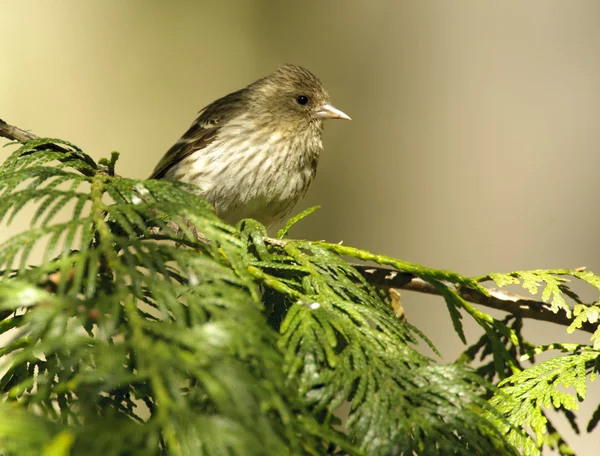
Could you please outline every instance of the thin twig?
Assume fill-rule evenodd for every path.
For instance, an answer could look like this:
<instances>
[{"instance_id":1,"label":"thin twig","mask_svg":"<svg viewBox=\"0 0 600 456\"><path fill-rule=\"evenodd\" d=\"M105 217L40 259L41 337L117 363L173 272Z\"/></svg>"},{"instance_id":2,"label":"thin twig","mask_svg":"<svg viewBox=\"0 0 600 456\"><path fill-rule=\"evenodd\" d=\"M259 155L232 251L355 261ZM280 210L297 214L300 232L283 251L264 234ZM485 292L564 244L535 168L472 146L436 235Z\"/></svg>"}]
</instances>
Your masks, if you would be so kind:
<instances>
[{"instance_id":1,"label":"thin twig","mask_svg":"<svg viewBox=\"0 0 600 456\"><path fill-rule=\"evenodd\" d=\"M36 135L12 125L7 124L4 120L0 119L0 136L11 140L18 141L26 141L35 139L39 138Z\"/></svg>"},{"instance_id":2,"label":"thin twig","mask_svg":"<svg viewBox=\"0 0 600 456\"><path fill-rule=\"evenodd\" d=\"M572 321L562 308L557 313L553 311L550 304L526 298L517 294L494 288L486 288L490 296L472 289L462 288L453 288L466 301L507 312L520 317L550 322L564 326L570 326ZM400 272L387 268L358 265L353 265L369 283L374 286L388 289L393 288L440 296L440 292L430 284L409 274ZM584 322L580 329L585 332L594 333L599 327L595 324Z\"/></svg>"},{"instance_id":3,"label":"thin twig","mask_svg":"<svg viewBox=\"0 0 600 456\"><path fill-rule=\"evenodd\" d=\"M38 139L40 138L34 134L7 123L4 120L0 119L0 137L2 137L15 141L23 142ZM50 143L46 143L44 148L67 154L72 153L73 151L58 144ZM94 169L97 165L90 158L83 154L79 157ZM91 170L80 168L78 172L90 177L94 176L96 173ZM107 173L108 168L104 167L100 167L97 171Z\"/></svg>"}]
</instances>

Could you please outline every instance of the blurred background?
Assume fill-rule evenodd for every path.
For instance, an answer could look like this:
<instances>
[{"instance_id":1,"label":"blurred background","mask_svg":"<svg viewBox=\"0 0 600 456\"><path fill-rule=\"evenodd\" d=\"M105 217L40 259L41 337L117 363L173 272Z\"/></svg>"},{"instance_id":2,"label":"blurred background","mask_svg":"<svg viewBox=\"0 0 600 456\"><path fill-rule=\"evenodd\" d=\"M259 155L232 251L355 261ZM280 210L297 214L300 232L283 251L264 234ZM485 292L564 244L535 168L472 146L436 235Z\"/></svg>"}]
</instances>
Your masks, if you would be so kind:
<instances>
[{"instance_id":1,"label":"blurred background","mask_svg":"<svg viewBox=\"0 0 600 456\"><path fill-rule=\"evenodd\" d=\"M116 170L127 177L145 178L206 104L271 72L279 63L290 62L307 67L323 80L336 106L352 116L352 122L327 122L318 176L308 195L295 211L319 204L323 208L293 229L292 236L338 242L469 275L527 269L587 266L600 273L599 217L597 211L600 128L600 1L419 2L342 0L289 2L257 1L198 2L145 0L89 2L58 0L52 2L0 0L0 118L39 135L69 139L98 160L116 150L122 153ZM452 361L464 349L453 330L442 299L405 292L402 299L409 321L425 332L443 352L445 361ZM567 335L563 327L529 321L525 335L536 345L558 340L588 342L587 334ZM597 454L598 437L585 434L569 439L579 455ZM584 428L600 397L597 384L590 385L589 402L582 406L580 426ZM22 218L10 227L0 227L0 239L20 230L29 222ZM482 332L467 321L469 342L475 341ZM12 149L0 149L2 161ZM557 422L571 436L563 419Z\"/></svg>"}]
</instances>

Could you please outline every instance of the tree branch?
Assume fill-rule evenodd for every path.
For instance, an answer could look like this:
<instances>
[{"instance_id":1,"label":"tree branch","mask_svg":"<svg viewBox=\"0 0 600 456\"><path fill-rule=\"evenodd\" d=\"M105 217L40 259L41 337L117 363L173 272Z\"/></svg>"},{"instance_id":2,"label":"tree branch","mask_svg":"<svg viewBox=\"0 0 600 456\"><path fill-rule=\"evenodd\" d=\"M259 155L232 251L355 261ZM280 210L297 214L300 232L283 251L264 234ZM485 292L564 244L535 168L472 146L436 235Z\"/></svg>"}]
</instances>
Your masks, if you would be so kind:
<instances>
[{"instance_id":1,"label":"tree branch","mask_svg":"<svg viewBox=\"0 0 600 456\"><path fill-rule=\"evenodd\" d=\"M7 124L4 120L0 119L0 136L11 140L18 141L26 141L35 139L39 138L37 136L31 133L14 126Z\"/></svg>"},{"instance_id":2,"label":"tree branch","mask_svg":"<svg viewBox=\"0 0 600 456\"><path fill-rule=\"evenodd\" d=\"M507 312L520 317L550 322L564 326L568 326L573 322L562 309L557 313L553 312L550 305L544 302L530 299L498 289L488 288L490 297L471 289L454 289L465 300L473 303ZM426 282L409 274L402 273L387 268L353 265L360 272L371 285L388 289L400 289L439 296L440 294L433 286ZM0 136L11 140L22 141L37 139L36 135L11 125L0 119ZM586 332L594 333L598 326L585 321L580 329Z\"/></svg>"},{"instance_id":3,"label":"tree branch","mask_svg":"<svg viewBox=\"0 0 600 456\"><path fill-rule=\"evenodd\" d=\"M561 308L558 313L554 313L550 304L526 298L519 295L494 288L486 288L491 296L485 295L473 289L459 288L453 288L466 301L507 312L520 317L550 322L564 326L568 326L573 322ZM388 268L359 265L353 265L371 285L387 289L394 288L440 296L439 292L430 284L408 273L402 273ZM585 332L594 333L599 326L588 322L584 322L580 329Z\"/></svg>"}]
</instances>

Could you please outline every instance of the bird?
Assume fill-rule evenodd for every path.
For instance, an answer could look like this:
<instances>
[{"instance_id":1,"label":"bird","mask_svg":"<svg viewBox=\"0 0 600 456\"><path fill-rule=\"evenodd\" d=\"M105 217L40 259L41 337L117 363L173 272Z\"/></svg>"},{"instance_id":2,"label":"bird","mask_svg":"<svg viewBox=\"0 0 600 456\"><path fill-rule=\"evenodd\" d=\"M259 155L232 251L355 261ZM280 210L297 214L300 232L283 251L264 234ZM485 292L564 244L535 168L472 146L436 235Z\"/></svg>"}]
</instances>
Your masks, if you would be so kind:
<instances>
[{"instance_id":1,"label":"bird","mask_svg":"<svg viewBox=\"0 0 600 456\"><path fill-rule=\"evenodd\" d=\"M283 64L270 74L213 102L201 110L197 118L183 135L166 153L156 166L150 178L180 181L191 184L194 192L211 203L219 217L230 224L234 224L245 218L255 219L267 227L284 219L308 190L316 174L319 157L323 149L322 136L324 119L351 119L346 114L332 105L328 94L319 78L305 68L292 64Z\"/></svg>"}]
</instances>

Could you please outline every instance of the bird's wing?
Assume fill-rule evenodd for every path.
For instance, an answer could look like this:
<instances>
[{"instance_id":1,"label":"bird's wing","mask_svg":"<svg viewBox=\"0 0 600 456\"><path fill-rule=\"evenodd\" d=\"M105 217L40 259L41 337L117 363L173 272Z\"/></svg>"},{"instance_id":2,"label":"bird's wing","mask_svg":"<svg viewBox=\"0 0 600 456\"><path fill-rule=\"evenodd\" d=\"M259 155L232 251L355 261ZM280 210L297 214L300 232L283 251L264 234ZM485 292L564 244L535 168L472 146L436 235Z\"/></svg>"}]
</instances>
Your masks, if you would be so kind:
<instances>
[{"instance_id":1,"label":"bird's wing","mask_svg":"<svg viewBox=\"0 0 600 456\"><path fill-rule=\"evenodd\" d=\"M206 107L201 111L199 116L182 137L170 148L157 165L149 179L157 179L164 178L167 172L172 168L194 152L199 151L207 147L217 136L222 125L229 120L237 115L243 108L243 89L230 94L214 102Z\"/></svg>"},{"instance_id":2,"label":"bird's wing","mask_svg":"<svg viewBox=\"0 0 600 456\"><path fill-rule=\"evenodd\" d=\"M214 124L206 123L199 123L199 118L188 130L168 151L163 157L158 164L149 179L157 179L164 178L166 174L171 168L196 151L204 148L214 140L219 130L218 123Z\"/></svg>"}]
</instances>

